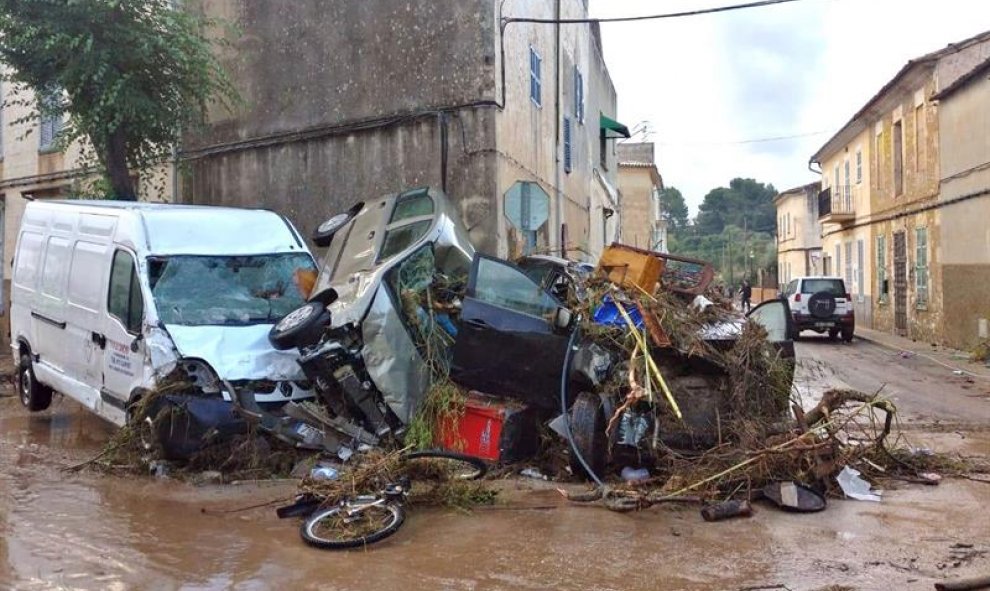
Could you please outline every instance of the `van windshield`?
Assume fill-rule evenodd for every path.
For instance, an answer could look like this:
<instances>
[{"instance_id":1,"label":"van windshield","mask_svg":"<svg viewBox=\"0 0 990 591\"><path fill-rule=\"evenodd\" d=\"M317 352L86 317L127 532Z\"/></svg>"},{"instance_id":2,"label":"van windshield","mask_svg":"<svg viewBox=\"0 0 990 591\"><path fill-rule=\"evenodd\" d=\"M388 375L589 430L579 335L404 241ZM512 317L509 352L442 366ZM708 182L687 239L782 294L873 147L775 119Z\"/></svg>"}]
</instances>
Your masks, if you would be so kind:
<instances>
[{"instance_id":1,"label":"van windshield","mask_svg":"<svg viewBox=\"0 0 990 591\"><path fill-rule=\"evenodd\" d=\"M270 324L304 304L315 279L316 269L311 257L303 252L282 254L247 256L187 256L149 257L149 284L162 323L189 326Z\"/></svg>"}]
</instances>

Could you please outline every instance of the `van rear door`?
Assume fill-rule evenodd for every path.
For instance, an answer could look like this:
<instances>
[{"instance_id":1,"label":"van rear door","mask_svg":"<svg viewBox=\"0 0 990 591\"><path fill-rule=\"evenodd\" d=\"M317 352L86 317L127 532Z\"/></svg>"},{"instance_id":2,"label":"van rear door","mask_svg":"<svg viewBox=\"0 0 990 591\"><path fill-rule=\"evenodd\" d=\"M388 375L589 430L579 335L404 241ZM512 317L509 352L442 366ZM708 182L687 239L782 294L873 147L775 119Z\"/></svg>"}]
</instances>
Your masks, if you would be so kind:
<instances>
[{"instance_id":1,"label":"van rear door","mask_svg":"<svg viewBox=\"0 0 990 591\"><path fill-rule=\"evenodd\" d=\"M103 387L100 391L105 414L123 413L132 392L144 383L145 377L142 331L144 316L144 301L135 256L127 250L117 248L113 253L102 333L95 334L94 338L103 349ZM121 423L124 415L120 414Z\"/></svg>"}]
</instances>

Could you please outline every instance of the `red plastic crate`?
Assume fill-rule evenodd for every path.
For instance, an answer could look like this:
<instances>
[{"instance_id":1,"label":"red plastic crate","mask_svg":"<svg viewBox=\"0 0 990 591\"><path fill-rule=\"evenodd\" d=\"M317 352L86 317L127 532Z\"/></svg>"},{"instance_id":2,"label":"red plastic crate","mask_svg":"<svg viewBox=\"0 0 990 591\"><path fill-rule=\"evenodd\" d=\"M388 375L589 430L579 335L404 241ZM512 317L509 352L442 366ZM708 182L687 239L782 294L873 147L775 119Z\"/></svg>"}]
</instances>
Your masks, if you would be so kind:
<instances>
[{"instance_id":1,"label":"red plastic crate","mask_svg":"<svg viewBox=\"0 0 990 591\"><path fill-rule=\"evenodd\" d=\"M443 425L443 447L493 462L514 462L534 454L538 443L538 429L534 414L522 403L497 398L472 391L468 396L463 414L452 424Z\"/></svg>"}]
</instances>

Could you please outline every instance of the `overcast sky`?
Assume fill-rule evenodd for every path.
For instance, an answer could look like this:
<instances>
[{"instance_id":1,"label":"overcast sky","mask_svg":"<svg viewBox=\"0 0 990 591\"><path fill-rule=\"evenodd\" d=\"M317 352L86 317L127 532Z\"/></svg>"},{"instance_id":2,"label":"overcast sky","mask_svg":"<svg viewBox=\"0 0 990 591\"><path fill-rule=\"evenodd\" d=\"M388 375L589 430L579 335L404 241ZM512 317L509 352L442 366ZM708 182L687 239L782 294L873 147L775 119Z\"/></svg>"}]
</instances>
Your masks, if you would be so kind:
<instances>
[{"instance_id":1,"label":"overcast sky","mask_svg":"<svg viewBox=\"0 0 990 591\"><path fill-rule=\"evenodd\" d=\"M990 28L990 0L803 0L793 3L678 19L602 24L605 58L618 94L619 120L632 128L644 121L649 122L650 140L657 144L657 163L666 184L681 189L694 216L706 192L736 177L751 177L784 190L819 178L807 169L808 158L909 60ZM736 4L742 0L590 0L591 16L606 17L652 14ZM796 135L807 136L788 140L748 143L742 141Z\"/></svg>"}]
</instances>

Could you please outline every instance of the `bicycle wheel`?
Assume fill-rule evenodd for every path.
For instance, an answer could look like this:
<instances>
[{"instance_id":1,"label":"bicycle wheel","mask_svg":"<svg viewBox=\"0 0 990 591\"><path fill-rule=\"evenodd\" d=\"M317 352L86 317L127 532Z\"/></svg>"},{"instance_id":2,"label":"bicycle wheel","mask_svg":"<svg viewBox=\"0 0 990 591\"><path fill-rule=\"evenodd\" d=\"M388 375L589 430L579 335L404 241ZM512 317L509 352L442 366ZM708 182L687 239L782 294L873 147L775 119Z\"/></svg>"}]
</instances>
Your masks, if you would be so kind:
<instances>
[{"instance_id":1,"label":"bicycle wheel","mask_svg":"<svg viewBox=\"0 0 990 591\"><path fill-rule=\"evenodd\" d=\"M403 458L409 468L409 476L414 480L475 480L484 476L487 472L488 466L482 459L457 452L442 450L423 450L409 453Z\"/></svg>"},{"instance_id":2,"label":"bicycle wheel","mask_svg":"<svg viewBox=\"0 0 990 591\"><path fill-rule=\"evenodd\" d=\"M405 510L401 505L393 503L354 506L349 504L331 507L315 512L303 522L300 531L302 539L308 544L318 548L335 550L359 547L375 543L392 535L400 528L405 519Z\"/></svg>"}]
</instances>

